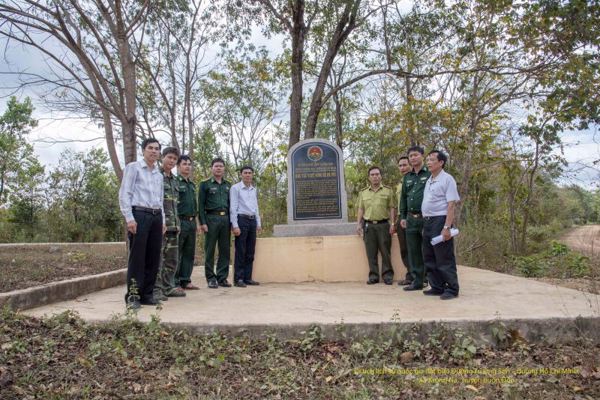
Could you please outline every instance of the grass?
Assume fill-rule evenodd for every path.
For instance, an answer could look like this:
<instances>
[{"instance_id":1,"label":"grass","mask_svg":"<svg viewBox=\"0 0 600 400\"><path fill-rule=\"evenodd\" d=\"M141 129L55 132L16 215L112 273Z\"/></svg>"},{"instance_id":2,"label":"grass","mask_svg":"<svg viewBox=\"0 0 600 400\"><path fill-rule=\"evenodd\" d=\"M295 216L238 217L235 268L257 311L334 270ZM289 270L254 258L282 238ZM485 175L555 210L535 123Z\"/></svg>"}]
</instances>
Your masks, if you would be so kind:
<instances>
[{"instance_id":1,"label":"grass","mask_svg":"<svg viewBox=\"0 0 600 400\"><path fill-rule=\"evenodd\" d=\"M68 312L49 319L38 320L3 310L0 327L0 399L122 398L179 399L271 398L276 399L294 399L451 398L479 399L496 398L519 399L575 398L592 399L600 397L600 347L583 339L568 345L526 343L524 339L495 332L502 345L479 345L463 333L440 328L423 341L410 331L397 331L381 337L336 341L324 340L318 327L313 327L296 340L283 340L269 335L259 338L218 334L198 335L165 327L157 319L144 325L129 317L114 320L109 324L91 325Z\"/></svg>"}]
</instances>

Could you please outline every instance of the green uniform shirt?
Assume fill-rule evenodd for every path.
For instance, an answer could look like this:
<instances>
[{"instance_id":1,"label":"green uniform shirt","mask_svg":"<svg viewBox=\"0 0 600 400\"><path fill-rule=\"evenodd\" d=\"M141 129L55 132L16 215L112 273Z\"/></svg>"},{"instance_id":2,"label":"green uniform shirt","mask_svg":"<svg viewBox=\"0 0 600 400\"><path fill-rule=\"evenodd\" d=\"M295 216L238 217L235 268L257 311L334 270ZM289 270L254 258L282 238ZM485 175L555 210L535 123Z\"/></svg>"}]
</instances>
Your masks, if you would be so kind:
<instances>
[{"instance_id":1,"label":"green uniform shirt","mask_svg":"<svg viewBox=\"0 0 600 400\"><path fill-rule=\"evenodd\" d=\"M207 211L216 210L225 210L228 216L229 212L229 193L231 185L229 182L223 179L220 184L212 177L201 182L198 192L198 201L199 217L202 225L207 223L206 215Z\"/></svg>"},{"instance_id":2,"label":"green uniform shirt","mask_svg":"<svg viewBox=\"0 0 600 400\"><path fill-rule=\"evenodd\" d=\"M425 186L427 180L431 174L425 165L424 165L418 173L411 171L403 177L403 186L401 191L400 206L400 213L401 219L406 219L408 213L421 213L421 207L423 199Z\"/></svg>"},{"instance_id":3,"label":"green uniform shirt","mask_svg":"<svg viewBox=\"0 0 600 400\"><path fill-rule=\"evenodd\" d=\"M390 188L381 184L380 187L375 192L370 186L359 193L358 202L358 208L364 210L363 218L366 220L375 221L390 219L390 209L396 207L396 201L394 191Z\"/></svg>"},{"instance_id":4,"label":"green uniform shirt","mask_svg":"<svg viewBox=\"0 0 600 400\"><path fill-rule=\"evenodd\" d=\"M396 192L396 197L398 202L397 207L398 210L400 210L400 205L402 190L402 181L397 185Z\"/></svg>"},{"instance_id":5,"label":"green uniform shirt","mask_svg":"<svg viewBox=\"0 0 600 400\"><path fill-rule=\"evenodd\" d=\"M195 185L192 180L187 179L180 175L177 178L178 187L179 191L178 204L178 215L181 217L191 217L197 215L197 202Z\"/></svg>"},{"instance_id":6,"label":"green uniform shirt","mask_svg":"<svg viewBox=\"0 0 600 400\"><path fill-rule=\"evenodd\" d=\"M163 174L164 196L163 204L165 217L165 223L168 231L177 231L180 225L179 219L177 215L178 191L178 186L176 178L172 173L168 177L161 168Z\"/></svg>"}]
</instances>

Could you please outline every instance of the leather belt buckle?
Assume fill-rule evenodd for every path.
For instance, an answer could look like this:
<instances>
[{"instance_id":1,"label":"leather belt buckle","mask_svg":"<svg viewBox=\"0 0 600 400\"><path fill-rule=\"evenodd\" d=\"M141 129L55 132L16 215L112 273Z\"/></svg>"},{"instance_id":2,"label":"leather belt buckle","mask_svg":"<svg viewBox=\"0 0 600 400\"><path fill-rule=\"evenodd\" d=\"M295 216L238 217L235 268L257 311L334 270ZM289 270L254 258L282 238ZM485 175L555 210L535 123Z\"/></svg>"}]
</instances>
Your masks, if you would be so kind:
<instances>
[{"instance_id":1,"label":"leather belt buckle","mask_svg":"<svg viewBox=\"0 0 600 400\"><path fill-rule=\"evenodd\" d=\"M224 211L219 211L218 214L220 216L225 216L226 214L226 212Z\"/></svg>"},{"instance_id":2,"label":"leather belt buckle","mask_svg":"<svg viewBox=\"0 0 600 400\"><path fill-rule=\"evenodd\" d=\"M374 221L369 221L373 224L377 224L380 222L376 220L372 220Z\"/></svg>"}]
</instances>

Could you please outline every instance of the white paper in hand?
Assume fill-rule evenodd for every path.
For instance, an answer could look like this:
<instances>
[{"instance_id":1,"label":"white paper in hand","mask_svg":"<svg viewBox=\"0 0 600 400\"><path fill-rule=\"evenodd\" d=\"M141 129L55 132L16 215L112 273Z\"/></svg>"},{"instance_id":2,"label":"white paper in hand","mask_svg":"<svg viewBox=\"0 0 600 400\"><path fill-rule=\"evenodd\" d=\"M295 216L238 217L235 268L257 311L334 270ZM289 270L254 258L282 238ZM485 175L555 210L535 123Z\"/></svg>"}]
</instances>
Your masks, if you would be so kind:
<instances>
[{"instance_id":1,"label":"white paper in hand","mask_svg":"<svg viewBox=\"0 0 600 400\"><path fill-rule=\"evenodd\" d=\"M432 238L431 240L431 244L435 246L436 245L444 241L442 235L438 235L438 236ZM451 238L459 234L459 230L457 228L454 228L450 229Z\"/></svg>"}]
</instances>

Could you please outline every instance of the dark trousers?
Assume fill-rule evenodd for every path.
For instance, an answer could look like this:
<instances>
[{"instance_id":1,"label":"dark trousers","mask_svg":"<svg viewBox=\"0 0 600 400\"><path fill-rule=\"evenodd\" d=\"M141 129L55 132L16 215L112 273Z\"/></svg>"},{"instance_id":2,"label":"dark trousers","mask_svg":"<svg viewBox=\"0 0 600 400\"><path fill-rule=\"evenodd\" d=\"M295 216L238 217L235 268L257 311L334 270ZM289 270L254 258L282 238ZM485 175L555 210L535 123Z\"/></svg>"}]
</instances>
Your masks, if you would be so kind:
<instances>
[{"instance_id":1,"label":"dark trousers","mask_svg":"<svg viewBox=\"0 0 600 400\"><path fill-rule=\"evenodd\" d=\"M161 213L154 214L147 212L134 210L133 215L137 225L137 230L135 235L128 232L129 252L128 259L127 286L126 301L128 296L137 294L142 302L152 299L157 274L161 260L162 242L163 236L162 232L163 224ZM135 286L135 291L132 286Z\"/></svg>"},{"instance_id":2,"label":"dark trousers","mask_svg":"<svg viewBox=\"0 0 600 400\"><path fill-rule=\"evenodd\" d=\"M422 239L423 220L421 216L416 218L409 214L407 218L406 238L409 262L413 285L419 287L423 287L425 280L425 271L422 252L422 245L423 237Z\"/></svg>"},{"instance_id":3,"label":"dark trousers","mask_svg":"<svg viewBox=\"0 0 600 400\"><path fill-rule=\"evenodd\" d=\"M238 224L241 232L239 236L235 237L235 250L234 273L236 282L240 280L247 281L252 280L252 273L255 250L257 231L256 219L252 219L238 214Z\"/></svg>"},{"instance_id":4,"label":"dark trousers","mask_svg":"<svg viewBox=\"0 0 600 400\"><path fill-rule=\"evenodd\" d=\"M369 267L369 280L374 281L379 281L378 253L380 253L382 258L382 269L381 274L384 280L392 280L394 273L391 261L391 236L389 232L390 227L389 223L383 223L375 224L365 223L364 228L364 239Z\"/></svg>"},{"instance_id":5,"label":"dark trousers","mask_svg":"<svg viewBox=\"0 0 600 400\"><path fill-rule=\"evenodd\" d=\"M443 242L433 246L430 242L433 237L440 235L446 220L446 216L426 218L424 222L422 250L424 262L432 290L440 292L448 292L454 295L458 295L459 291L456 263L453 245L453 239Z\"/></svg>"},{"instance_id":6,"label":"dark trousers","mask_svg":"<svg viewBox=\"0 0 600 400\"><path fill-rule=\"evenodd\" d=\"M179 237L179 260L177 273L175 279L176 286L186 287L191 281L191 277L193 269L194 263L196 243L196 222L183 219L181 221L181 231Z\"/></svg>"},{"instance_id":7,"label":"dark trousers","mask_svg":"<svg viewBox=\"0 0 600 400\"><path fill-rule=\"evenodd\" d=\"M405 228L402 228L400 224L400 219L396 224L396 229L398 238L401 257L403 263L406 269L405 280L412 282L413 278L411 273L408 255L408 250L406 240L406 232Z\"/></svg>"},{"instance_id":8,"label":"dark trousers","mask_svg":"<svg viewBox=\"0 0 600 400\"><path fill-rule=\"evenodd\" d=\"M228 214L223 216L219 215L207 214L207 221L208 231L205 235L205 241L204 245L205 251L205 276L208 281L215 279L219 282L225 281L229 274L230 246L230 227ZM218 243L218 258L216 272L214 270L214 261L215 247Z\"/></svg>"}]
</instances>

